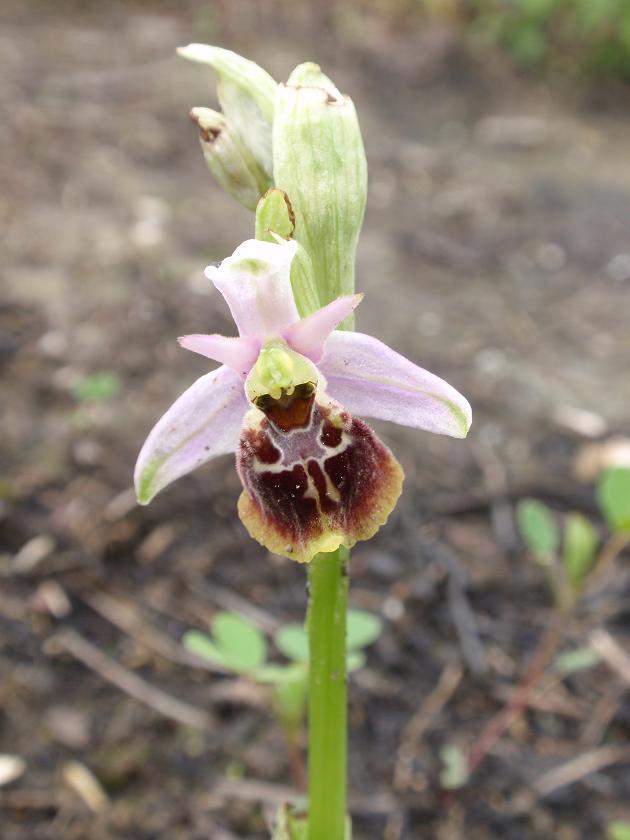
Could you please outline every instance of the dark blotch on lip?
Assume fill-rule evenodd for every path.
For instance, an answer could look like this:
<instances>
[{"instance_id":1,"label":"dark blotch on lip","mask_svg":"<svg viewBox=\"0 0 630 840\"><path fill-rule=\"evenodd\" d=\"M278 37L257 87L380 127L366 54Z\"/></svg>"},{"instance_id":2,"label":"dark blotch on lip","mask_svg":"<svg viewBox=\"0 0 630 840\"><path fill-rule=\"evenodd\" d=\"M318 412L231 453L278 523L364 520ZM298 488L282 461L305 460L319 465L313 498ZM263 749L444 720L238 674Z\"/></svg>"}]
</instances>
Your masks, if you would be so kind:
<instances>
[{"instance_id":1,"label":"dark blotch on lip","mask_svg":"<svg viewBox=\"0 0 630 840\"><path fill-rule=\"evenodd\" d=\"M342 429L334 425L329 421L325 421L323 425L320 440L323 445L329 448L335 448L341 443L342 437Z\"/></svg>"},{"instance_id":2,"label":"dark blotch on lip","mask_svg":"<svg viewBox=\"0 0 630 840\"><path fill-rule=\"evenodd\" d=\"M281 431L287 433L295 429L306 427L310 421L316 386L312 383L305 383L297 386L292 394L288 395L283 391L280 398L275 399L268 395L261 396L255 402L256 406L262 411L273 425Z\"/></svg>"}]
</instances>

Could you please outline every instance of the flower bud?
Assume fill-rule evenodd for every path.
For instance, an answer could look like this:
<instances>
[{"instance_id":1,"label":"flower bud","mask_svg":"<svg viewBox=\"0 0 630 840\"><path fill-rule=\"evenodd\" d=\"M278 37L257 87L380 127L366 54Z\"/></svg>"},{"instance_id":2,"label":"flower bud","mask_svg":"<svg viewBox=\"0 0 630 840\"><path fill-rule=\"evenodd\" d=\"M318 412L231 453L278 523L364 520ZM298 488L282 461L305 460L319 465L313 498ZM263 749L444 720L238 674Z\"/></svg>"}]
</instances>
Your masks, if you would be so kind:
<instances>
[{"instance_id":1,"label":"flower bud","mask_svg":"<svg viewBox=\"0 0 630 840\"><path fill-rule=\"evenodd\" d=\"M198 107L191 110L191 118L199 127L201 146L206 163L217 181L225 190L248 209L255 210L260 197L270 186L268 178L250 151L243 143L238 134L225 116L211 109Z\"/></svg>"},{"instance_id":2,"label":"flower bud","mask_svg":"<svg viewBox=\"0 0 630 840\"><path fill-rule=\"evenodd\" d=\"M220 75L217 90L218 98L227 120L270 179L273 167L271 129L274 116L274 102L277 84L268 73L255 63L229 50L202 44L191 44L178 49L178 54L192 61L210 65Z\"/></svg>"},{"instance_id":3,"label":"flower bud","mask_svg":"<svg viewBox=\"0 0 630 840\"><path fill-rule=\"evenodd\" d=\"M295 233L295 216L289 196L281 189L271 188L259 201L256 209L255 238L264 241L275 242L279 239L290 240ZM320 308L322 304L318 296L311 259L303 246L299 244L291 266L291 283L294 297L299 314L303 318Z\"/></svg>"},{"instance_id":4,"label":"flower bud","mask_svg":"<svg viewBox=\"0 0 630 840\"><path fill-rule=\"evenodd\" d=\"M294 70L286 85L280 85L277 91L273 132L274 184L289 195L295 214L296 223L294 235L311 257L318 293L322 305L340 296L354 293L354 270L357 241L363 218L367 189L367 165L357 116L352 100L342 95L316 64L302 64ZM351 315L343 325L352 326Z\"/></svg>"}]
</instances>

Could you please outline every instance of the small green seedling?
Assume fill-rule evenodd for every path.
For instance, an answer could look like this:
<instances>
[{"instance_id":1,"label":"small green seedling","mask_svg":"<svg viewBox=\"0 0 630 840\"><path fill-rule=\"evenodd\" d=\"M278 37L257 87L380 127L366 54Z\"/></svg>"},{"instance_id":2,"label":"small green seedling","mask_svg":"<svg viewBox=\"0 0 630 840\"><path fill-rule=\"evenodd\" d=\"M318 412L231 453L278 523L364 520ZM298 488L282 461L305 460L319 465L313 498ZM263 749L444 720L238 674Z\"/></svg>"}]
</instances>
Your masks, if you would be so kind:
<instances>
[{"instance_id":1,"label":"small green seedling","mask_svg":"<svg viewBox=\"0 0 630 840\"><path fill-rule=\"evenodd\" d=\"M540 563L548 564L560 545L560 531L549 509L541 502L535 499L527 498L518 503L517 510L517 521L520 534L529 550Z\"/></svg>"},{"instance_id":2,"label":"small green seedling","mask_svg":"<svg viewBox=\"0 0 630 840\"><path fill-rule=\"evenodd\" d=\"M85 375L76 382L72 390L75 399L80 402L90 402L105 401L114 397L119 393L121 385L118 375L112 371L102 371Z\"/></svg>"},{"instance_id":3,"label":"small green seedling","mask_svg":"<svg viewBox=\"0 0 630 840\"><path fill-rule=\"evenodd\" d=\"M185 634L183 641L187 650L201 657L209 659L231 671L248 674L264 664L267 654L267 644L264 636L252 623L237 615L227 612L219 612L212 623L212 637L197 631L190 631Z\"/></svg>"},{"instance_id":4,"label":"small green seedling","mask_svg":"<svg viewBox=\"0 0 630 840\"><path fill-rule=\"evenodd\" d=\"M214 662L229 671L242 675L259 684L267 685L271 688L273 703L278 719L290 740L294 742L305 718L307 701L309 648L306 630L298 624L288 624L280 627L273 635L274 646L289 662L281 663L268 661L268 646L264 634L247 619L229 612L219 612L213 620L210 635L195 630L184 633L183 646L191 653ZM383 625L378 617L361 610L349 610L347 620L347 669L351 673L365 664L364 649L379 637Z\"/></svg>"},{"instance_id":5,"label":"small green seedling","mask_svg":"<svg viewBox=\"0 0 630 840\"><path fill-rule=\"evenodd\" d=\"M541 501L529 497L517 503L516 520L522 540L535 561L544 569L552 595L554 608L537 647L521 680L506 706L489 722L463 758L456 747L448 744L442 752L443 768L441 779L443 786L451 788L462 786L516 717L522 713L536 687L550 666L562 677L595 667L600 662L600 654L588 646L556 654L563 637L567 618L575 609L589 581L605 566L614 560L630 543L630 468L615 468L604 471L597 488L597 497L601 512L612 533L603 541L598 530L582 513L570 512L563 517L554 513ZM630 834L608 832L611 840L630 840Z\"/></svg>"},{"instance_id":6,"label":"small green seedling","mask_svg":"<svg viewBox=\"0 0 630 840\"><path fill-rule=\"evenodd\" d=\"M599 664L601 660L601 656L595 649L588 647L581 647L559 654L554 661L554 670L564 677L574 673L588 670Z\"/></svg>"},{"instance_id":7,"label":"small green seedling","mask_svg":"<svg viewBox=\"0 0 630 840\"><path fill-rule=\"evenodd\" d=\"M562 530L553 514L546 505L536 499L524 499L518 503L516 514L517 524L523 541L535 559L548 569L549 580L556 606L565 612L570 611L575 605L595 567L617 555L630 539L630 469L621 467L604 470L598 485L596 495L602 515L612 532L612 536L600 547L600 537L596 528L584 515L572 511L564 517Z\"/></svg>"},{"instance_id":8,"label":"small green seedling","mask_svg":"<svg viewBox=\"0 0 630 840\"><path fill-rule=\"evenodd\" d=\"M442 763L442 769L439 776L441 786L446 789L455 790L463 787L468 783L469 777L469 770L467 758L465 754L458 746L451 744L446 744L440 751L440 756Z\"/></svg>"},{"instance_id":9,"label":"small green seedling","mask_svg":"<svg viewBox=\"0 0 630 840\"><path fill-rule=\"evenodd\" d=\"M609 823L607 827L607 840L630 840L630 822L622 821L614 821L616 822Z\"/></svg>"},{"instance_id":10,"label":"small green seedling","mask_svg":"<svg viewBox=\"0 0 630 840\"><path fill-rule=\"evenodd\" d=\"M563 547L563 566L569 584L574 593L579 594L584 584L586 577L591 570L593 566L599 541L599 537L595 528L587 518L578 513L569 513L565 521Z\"/></svg>"},{"instance_id":11,"label":"small green seedling","mask_svg":"<svg viewBox=\"0 0 630 840\"><path fill-rule=\"evenodd\" d=\"M630 469L618 467L606 470L603 474L597 489L598 502L610 528L614 532L626 533L630 532Z\"/></svg>"}]
</instances>

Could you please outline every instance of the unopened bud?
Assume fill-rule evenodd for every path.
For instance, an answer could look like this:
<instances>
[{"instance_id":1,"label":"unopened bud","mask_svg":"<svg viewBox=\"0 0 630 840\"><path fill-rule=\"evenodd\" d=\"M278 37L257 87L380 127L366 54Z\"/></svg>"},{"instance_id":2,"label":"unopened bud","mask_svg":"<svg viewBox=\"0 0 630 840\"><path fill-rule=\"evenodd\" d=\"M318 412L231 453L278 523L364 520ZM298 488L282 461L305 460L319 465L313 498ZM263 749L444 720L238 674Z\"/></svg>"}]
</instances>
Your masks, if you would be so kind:
<instances>
[{"instance_id":1,"label":"unopened bud","mask_svg":"<svg viewBox=\"0 0 630 840\"><path fill-rule=\"evenodd\" d=\"M179 55L192 61L210 65L219 75L217 90L218 98L225 117L270 179L273 167L271 132L274 116L274 103L277 84L268 73L255 63L229 50L202 44L191 44L178 49Z\"/></svg>"},{"instance_id":2,"label":"unopened bud","mask_svg":"<svg viewBox=\"0 0 630 840\"><path fill-rule=\"evenodd\" d=\"M254 211L260 198L270 185L267 176L247 147L242 142L239 135L224 115L210 109L198 107L191 110L191 118L199 127L201 146L206 163L217 181L224 189L242 204Z\"/></svg>"},{"instance_id":3,"label":"unopened bud","mask_svg":"<svg viewBox=\"0 0 630 840\"><path fill-rule=\"evenodd\" d=\"M360 129L354 106L313 63L296 67L286 85L279 85L276 98L273 134L274 184L289 195L295 213L296 223L294 236L310 255L321 306L341 295L354 293L354 270L357 241L363 218L367 189L367 167ZM352 326L351 315L343 325Z\"/></svg>"}]
</instances>

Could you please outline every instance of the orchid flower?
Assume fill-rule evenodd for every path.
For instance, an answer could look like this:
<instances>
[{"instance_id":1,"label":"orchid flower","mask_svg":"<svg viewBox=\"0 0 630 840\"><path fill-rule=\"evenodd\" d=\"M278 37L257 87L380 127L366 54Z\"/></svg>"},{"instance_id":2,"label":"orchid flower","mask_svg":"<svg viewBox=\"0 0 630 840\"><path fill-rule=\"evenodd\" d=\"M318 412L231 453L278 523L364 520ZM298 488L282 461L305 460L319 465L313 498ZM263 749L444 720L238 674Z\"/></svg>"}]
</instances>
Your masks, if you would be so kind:
<instances>
[{"instance_id":1,"label":"orchid flower","mask_svg":"<svg viewBox=\"0 0 630 840\"><path fill-rule=\"evenodd\" d=\"M248 240L217 267L209 266L205 273L226 300L240 336L189 335L179 339L181 346L222 364L201 377L180 396L155 425L141 450L134 474L139 502L146 505L163 487L218 455L235 452L237 469L244 488L239 501L239 514L249 533L271 551L306 563L318 552L331 551L371 537L386 520L400 495L404 473L391 452L356 414L457 437L465 437L470 426L471 410L468 401L445 381L420 368L377 339L364 334L335 329L360 303L362 294L342 296L300 320L291 287L290 269L296 250L295 241L268 242Z\"/></svg>"}]
</instances>

